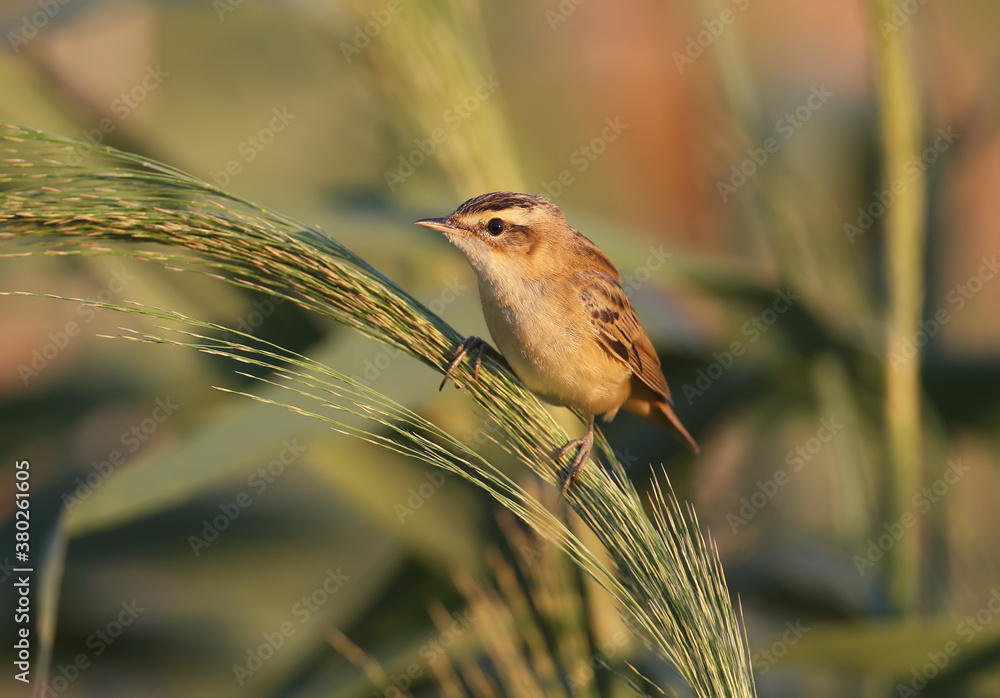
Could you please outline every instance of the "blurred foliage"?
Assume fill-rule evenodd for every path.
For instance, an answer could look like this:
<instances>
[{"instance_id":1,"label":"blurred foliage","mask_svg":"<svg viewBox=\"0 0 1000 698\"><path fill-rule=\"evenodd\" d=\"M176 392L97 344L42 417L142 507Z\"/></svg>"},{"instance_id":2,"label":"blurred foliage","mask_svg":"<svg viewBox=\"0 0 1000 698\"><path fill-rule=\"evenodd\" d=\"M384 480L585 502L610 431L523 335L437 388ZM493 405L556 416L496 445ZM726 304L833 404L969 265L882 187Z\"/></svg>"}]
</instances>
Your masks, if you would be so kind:
<instances>
[{"instance_id":1,"label":"blurred foliage","mask_svg":"<svg viewBox=\"0 0 1000 698\"><path fill-rule=\"evenodd\" d=\"M335 431L458 475L476 485L552 541L614 598L635 634L674 668L698 696L754 694L744 634L737 621L714 546L703 538L693 514L683 511L671 492L655 487L648 517L620 462L602 439L600 445L611 472L585 477L566 497L610 557L615 573L595 558L542 504L464 444L397 402L342 373L242 331L140 304L55 296L87 307L137 313L169 324L147 333L124 328L121 338L191 348L238 362L237 374L264 383L268 393L219 387L329 424ZM79 163L80 143L1 123L0 138L7 168L0 181L8 190L0 201L2 256L49 255L115 255L211 277L270 296L270 304L289 302L339 322L443 372L462 338L456 331L336 240L155 162L101 146ZM569 437L495 356L488 356L474 380L467 369L453 373L485 413L486 426L505 450L552 484L560 467L553 455ZM122 487L82 484L65 500L69 533L95 522L104 527L177 502L176 488L159 486L170 463L160 462ZM201 535L187 538L198 557L253 499L245 494L223 506ZM276 461L247 485L267 487L261 479L294 463L306 449L286 440ZM422 506L447 479L433 471L415 495ZM169 398L157 401L149 426L165 421L180 407ZM260 668L261 658L249 655L246 667L234 665L234 675L240 685ZM122 243L158 243L166 249L146 250ZM122 435L123 443L144 435L144 428Z\"/></svg>"},{"instance_id":2,"label":"blurred foliage","mask_svg":"<svg viewBox=\"0 0 1000 698\"><path fill-rule=\"evenodd\" d=\"M487 3L403 3L387 23L385 2L78 2L67 4L0 60L0 118L79 139L91 138L174 165L242 196L322 226L465 334L484 332L474 285L460 255L410 224L490 188L548 193L615 262L661 355L682 416L705 449L695 460L648 426L623 415L601 429L638 487L646 486L649 464L665 463L678 496L693 502L719 546L728 581L745 617L760 696L910 695L987 696L1000 693L996 542L1000 373L999 289L989 265L998 247L1000 166L995 41L1000 15L995 3L792 3L700 2L654 5ZM443 617L489 596L497 624L475 626L445 657L461 678L479 670L497 695L513 695L491 659L514 625L524 639L535 632L506 586L500 602L490 589L502 566L488 550L508 546L511 570L531 563L476 489L451 478L428 499L426 466L332 434L322 423L213 391L212 384L245 391L253 379L234 380L231 358L96 339L121 333L122 315L63 302L3 297L0 501L8 541L13 459L32 458L34 539L48 541L45 578L64 570L56 608L39 620L52 647L51 678L84 653L92 664L59 695L373 695L369 677L330 643L335 628L393 675L418 662L413 695L457 695L419 650L442 634ZM290 303L271 305L264 294L118 257L49 257L0 260L0 289L143 303L236 328L363 380L521 477L525 469L507 461L462 390L436 393L437 373ZM901 339L925 343L914 370L920 439L890 447L891 295L899 283L887 217L874 205L892 183L885 131L892 122L885 98L900 85L878 68L888 40L902 40L917 85L903 106L922 123L912 134L926 177L926 204L915 208L927 235L917 250L921 324ZM620 622L606 594L581 592L566 608L589 608L593 623L562 621L569 648L556 672L565 687L578 646L612 641ZM287 620L298 628L252 678L239 687L231 669ZM294 605L340 568L365 584L345 585L299 627ZM621 655L656 685L686 691L662 663L630 643ZM253 500L199 555L189 542L243 495ZM41 6L32 0L13 0L0 10L2 33L21 32ZM111 645L95 639L133 598L144 611ZM581 153L616 115L629 127L593 161ZM448 136L392 190L386 173L403 173L438 127ZM628 684L607 671L579 690L628 696ZM823 85L834 95L789 132L789 119ZM53 358L36 359L72 321L81 329ZM251 144L277 115L295 116L260 149ZM100 486L67 518L64 496L84 493L88 476ZM742 166L753 173L726 198L718 191ZM480 76L500 83L485 100L470 100ZM571 593L562 576L526 596ZM152 419L159 398L179 405L167 420ZM0 570L0 603L8 609L12 579ZM155 335L155 322L134 314L129 327ZM906 548L917 562L907 569L888 560ZM829 442L818 439L825 420L841 426ZM778 289L800 298L778 314ZM450 126L464 98L478 107ZM899 445L915 450L919 462L900 462ZM754 168L769 137L780 147ZM902 605L893 590L908 586L916 595ZM286 443L306 448L289 466ZM98 478L116 451L125 462ZM22 696L7 674L0 693ZM947 483L950 461L968 469ZM138 89L158 65L167 75ZM917 481L899 486L900 466ZM34 359L44 370L23 377ZM920 523L900 528L905 512Z\"/></svg>"}]
</instances>

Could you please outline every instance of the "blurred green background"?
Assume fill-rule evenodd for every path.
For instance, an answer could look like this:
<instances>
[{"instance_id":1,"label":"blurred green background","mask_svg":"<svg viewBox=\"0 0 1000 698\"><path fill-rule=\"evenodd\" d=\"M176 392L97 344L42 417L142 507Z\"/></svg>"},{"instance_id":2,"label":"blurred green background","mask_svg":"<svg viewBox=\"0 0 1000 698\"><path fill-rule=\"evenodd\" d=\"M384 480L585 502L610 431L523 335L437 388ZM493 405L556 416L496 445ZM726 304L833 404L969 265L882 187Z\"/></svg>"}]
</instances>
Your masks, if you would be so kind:
<instances>
[{"instance_id":1,"label":"blurred green background","mask_svg":"<svg viewBox=\"0 0 1000 698\"><path fill-rule=\"evenodd\" d=\"M1000 374L1000 198L999 6L985 0L898 2L881 25L868 2L800 3L783 0L644 2L424 2L8 0L0 7L0 119L153 157L332 234L467 334L485 334L473 274L457 251L411 221L452 211L462 200L492 189L546 194L614 260L661 358L681 416L704 449L696 459L648 425L625 414L603 428L640 488L660 462L718 543L731 591L740 597L760 696L1000 696L1000 587L997 501ZM31 460L34 541L47 541L48 570L62 570L61 581L37 607L57 616L48 694L68 696L342 696L451 695L444 666L463 666L467 694L536 695L496 677L497 640L544 635L550 648L575 637L583 645L553 653L563 695L632 695L625 682L589 661L600 653L617 673L628 660L659 685L675 685L672 673L634 641L605 597L464 482L336 434L314 421L212 389L243 385L232 364L208 355L97 338L152 321L50 300L0 297L0 534L0 599L11 609L14 461ZM149 303L246 331L322 360L424 414L503 463L468 400L421 364L293 307L209 279L111 257L0 258L0 288ZM886 229L898 202L924 185L916 274L923 324L902 337L887 331L896 281ZM883 128L893 84L878 68L886 41L907 37L917 97L902 107L919 121L915 157L886 179ZM917 368L919 421L895 434L887 385ZM503 614L514 568L534 612ZM28 695L4 665L2 695ZM924 349L919 367L889 345ZM14 628L6 609L0 616L4 647Z\"/></svg>"}]
</instances>

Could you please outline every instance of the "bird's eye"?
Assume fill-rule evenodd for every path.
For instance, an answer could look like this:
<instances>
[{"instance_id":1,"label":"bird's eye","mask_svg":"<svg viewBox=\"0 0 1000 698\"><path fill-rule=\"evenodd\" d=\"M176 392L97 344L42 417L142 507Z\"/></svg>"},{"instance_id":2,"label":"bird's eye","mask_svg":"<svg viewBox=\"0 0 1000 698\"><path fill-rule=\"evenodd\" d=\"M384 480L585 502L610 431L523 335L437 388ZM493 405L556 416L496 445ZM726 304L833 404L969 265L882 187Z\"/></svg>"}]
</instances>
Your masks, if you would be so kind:
<instances>
[{"instance_id":1,"label":"bird's eye","mask_svg":"<svg viewBox=\"0 0 1000 698\"><path fill-rule=\"evenodd\" d=\"M499 218L492 218L487 225L487 229L490 234L495 236L499 235L503 232L504 226L503 221Z\"/></svg>"}]
</instances>

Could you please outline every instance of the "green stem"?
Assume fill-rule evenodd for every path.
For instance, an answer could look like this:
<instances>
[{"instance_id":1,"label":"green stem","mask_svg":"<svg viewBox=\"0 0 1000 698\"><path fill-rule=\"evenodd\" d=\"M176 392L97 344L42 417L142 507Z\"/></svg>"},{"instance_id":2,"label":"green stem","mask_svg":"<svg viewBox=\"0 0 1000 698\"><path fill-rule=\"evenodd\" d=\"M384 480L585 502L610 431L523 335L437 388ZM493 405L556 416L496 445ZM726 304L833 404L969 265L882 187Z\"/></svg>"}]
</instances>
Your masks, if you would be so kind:
<instances>
[{"instance_id":1,"label":"green stem","mask_svg":"<svg viewBox=\"0 0 1000 698\"><path fill-rule=\"evenodd\" d=\"M922 172L903 171L908 162L918 157L922 125L911 43L910 21L899 28L889 19L895 4L890 0L873 0L877 35L875 40L882 142L884 149L882 190L892 189L896 199L885 213L886 256L885 260L889 297L885 366L885 416L888 433L888 448L891 467L889 522L897 522L909 511L911 498L920 490L922 479L922 445L919 380L920 351L913 339L920 320L924 294L923 282L925 229L924 224L926 181ZM891 550L890 592L898 611L905 612L916 608L920 593L920 546L922 525L918 521Z\"/></svg>"}]
</instances>

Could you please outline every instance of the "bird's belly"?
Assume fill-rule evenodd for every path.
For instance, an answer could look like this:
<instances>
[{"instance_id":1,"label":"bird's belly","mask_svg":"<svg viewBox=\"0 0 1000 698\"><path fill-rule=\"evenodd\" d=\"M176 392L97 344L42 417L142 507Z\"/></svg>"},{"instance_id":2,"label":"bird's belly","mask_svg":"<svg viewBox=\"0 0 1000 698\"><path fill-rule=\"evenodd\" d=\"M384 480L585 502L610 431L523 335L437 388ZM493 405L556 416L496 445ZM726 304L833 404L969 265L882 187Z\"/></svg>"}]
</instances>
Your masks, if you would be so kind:
<instances>
[{"instance_id":1,"label":"bird's belly","mask_svg":"<svg viewBox=\"0 0 1000 698\"><path fill-rule=\"evenodd\" d=\"M600 414L617 409L628 398L631 372L625 365L612 359L591 334L591 327L585 318L573 318L565 313L541 314L536 307L532 309L504 307L484 300L484 316L494 342L525 386L545 401L557 405L579 408L589 413Z\"/></svg>"}]
</instances>

